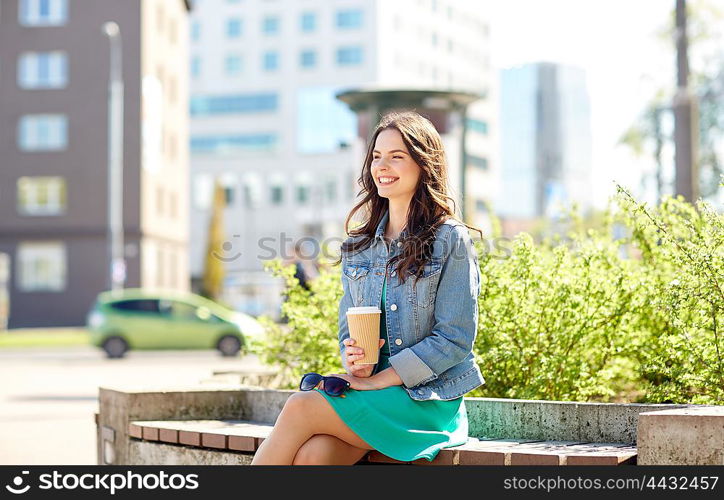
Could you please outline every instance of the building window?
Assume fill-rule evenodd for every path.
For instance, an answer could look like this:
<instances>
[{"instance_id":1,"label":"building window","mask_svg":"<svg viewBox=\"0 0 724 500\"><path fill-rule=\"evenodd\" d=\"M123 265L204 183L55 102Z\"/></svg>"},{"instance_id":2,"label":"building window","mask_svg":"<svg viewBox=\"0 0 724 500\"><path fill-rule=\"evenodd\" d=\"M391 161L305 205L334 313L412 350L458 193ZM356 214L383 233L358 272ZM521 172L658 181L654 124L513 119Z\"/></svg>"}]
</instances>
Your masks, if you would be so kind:
<instances>
[{"instance_id":1,"label":"building window","mask_svg":"<svg viewBox=\"0 0 724 500\"><path fill-rule=\"evenodd\" d=\"M313 68L316 64L316 50L305 50L300 53L300 63L303 68Z\"/></svg>"},{"instance_id":2,"label":"building window","mask_svg":"<svg viewBox=\"0 0 724 500\"><path fill-rule=\"evenodd\" d=\"M67 0L19 0L19 23L24 26L56 26L65 24L67 20L67 10L68 4Z\"/></svg>"},{"instance_id":3,"label":"building window","mask_svg":"<svg viewBox=\"0 0 724 500\"><path fill-rule=\"evenodd\" d=\"M336 202L337 196L337 183L335 178L331 177L327 179L325 186L325 192L327 201L330 205Z\"/></svg>"},{"instance_id":4,"label":"building window","mask_svg":"<svg viewBox=\"0 0 724 500\"><path fill-rule=\"evenodd\" d=\"M468 118L467 122L467 126L469 130L484 135L488 135L488 126L487 122L480 120Z\"/></svg>"},{"instance_id":5,"label":"building window","mask_svg":"<svg viewBox=\"0 0 724 500\"><path fill-rule=\"evenodd\" d=\"M242 58L238 55L228 55L225 59L225 72L227 76L236 76L242 73Z\"/></svg>"},{"instance_id":6,"label":"building window","mask_svg":"<svg viewBox=\"0 0 724 500\"><path fill-rule=\"evenodd\" d=\"M301 205L307 204L309 200L309 193L310 189L308 185L298 185L296 188L296 198L297 202Z\"/></svg>"},{"instance_id":7,"label":"building window","mask_svg":"<svg viewBox=\"0 0 724 500\"><path fill-rule=\"evenodd\" d=\"M278 97L276 93L263 93L261 94L221 95L215 96L195 96L191 98L190 105L190 112L192 116L250 113L277 111L278 105Z\"/></svg>"},{"instance_id":8,"label":"building window","mask_svg":"<svg viewBox=\"0 0 724 500\"><path fill-rule=\"evenodd\" d=\"M467 156L467 164L472 167L478 168L485 171L488 170L488 162L487 158L469 154Z\"/></svg>"},{"instance_id":9,"label":"building window","mask_svg":"<svg viewBox=\"0 0 724 500\"><path fill-rule=\"evenodd\" d=\"M200 76L201 66L201 60L199 56L194 56L191 60L191 75L193 78L197 78Z\"/></svg>"},{"instance_id":10,"label":"building window","mask_svg":"<svg viewBox=\"0 0 724 500\"><path fill-rule=\"evenodd\" d=\"M237 18L233 18L226 21L226 32L227 38L237 38L241 36L242 30L242 20Z\"/></svg>"},{"instance_id":11,"label":"building window","mask_svg":"<svg viewBox=\"0 0 724 500\"><path fill-rule=\"evenodd\" d=\"M191 32L190 37L193 42L198 42L200 37L201 26L199 21L193 21L191 25Z\"/></svg>"},{"instance_id":12,"label":"building window","mask_svg":"<svg viewBox=\"0 0 724 500\"><path fill-rule=\"evenodd\" d=\"M25 115L20 118L18 125L18 147L24 151L49 151L66 149L67 143L67 119L65 115Z\"/></svg>"},{"instance_id":13,"label":"building window","mask_svg":"<svg viewBox=\"0 0 724 500\"><path fill-rule=\"evenodd\" d=\"M271 187L270 194L271 203L274 205L281 205L283 202L283 186L279 185L275 185Z\"/></svg>"},{"instance_id":14,"label":"building window","mask_svg":"<svg viewBox=\"0 0 724 500\"><path fill-rule=\"evenodd\" d=\"M223 188L225 207L229 207L233 206L235 195L235 190L233 186L225 186Z\"/></svg>"},{"instance_id":15,"label":"building window","mask_svg":"<svg viewBox=\"0 0 724 500\"><path fill-rule=\"evenodd\" d=\"M17 286L20 291L26 292L49 291L63 291L66 287L66 250L64 242L22 242L18 244L17 257Z\"/></svg>"},{"instance_id":16,"label":"building window","mask_svg":"<svg viewBox=\"0 0 724 500\"><path fill-rule=\"evenodd\" d=\"M336 61L339 66L343 66L358 65L362 63L362 47L356 46L352 46L350 47L342 47L337 49L336 56Z\"/></svg>"},{"instance_id":17,"label":"building window","mask_svg":"<svg viewBox=\"0 0 724 500\"><path fill-rule=\"evenodd\" d=\"M25 89L62 88L67 85L67 54L64 52L30 52L24 53L19 57L17 75L18 86Z\"/></svg>"},{"instance_id":18,"label":"building window","mask_svg":"<svg viewBox=\"0 0 724 500\"><path fill-rule=\"evenodd\" d=\"M263 69L266 71L277 71L279 62L278 52L274 51L269 51L264 53L263 58Z\"/></svg>"},{"instance_id":19,"label":"building window","mask_svg":"<svg viewBox=\"0 0 724 500\"><path fill-rule=\"evenodd\" d=\"M209 136L196 136L191 138L191 152L195 154L219 154L253 152L269 152L275 150L277 143L277 136L274 134L249 134L247 135Z\"/></svg>"},{"instance_id":20,"label":"building window","mask_svg":"<svg viewBox=\"0 0 724 500\"><path fill-rule=\"evenodd\" d=\"M61 177L20 177L17 182L17 209L19 214L24 215L61 215L65 213L66 207L66 186L65 179Z\"/></svg>"},{"instance_id":21,"label":"building window","mask_svg":"<svg viewBox=\"0 0 724 500\"><path fill-rule=\"evenodd\" d=\"M260 205L262 189L261 180L259 175L254 173L247 173L244 178L243 184L244 200L244 206L249 209L253 209L259 207Z\"/></svg>"},{"instance_id":22,"label":"building window","mask_svg":"<svg viewBox=\"0 0 724 500\"><path fill-rule=\"evenodd\" d=\"M357 119L355 113L335 97L340 88L321 86L315 87L299 88L297 95L297 135L297 148L300 153L314 154L335 152L351 144L357 133Z\"/></svg>"},{"instance_id":23,"label":"building window","mask_svg":"<svg viewBox=\"0 0 724 500\"><path fill-rule=\"evenodd\" d=\"M346 10L341 10L336 13L336 22L337 28L344 29L356 29L362 27L363 13L360 9L350 9Z\"/></svg>"},{"instance_id":24,"label":"building window","mask_svg":"<svg viewBox=\"0 0 724 500\"><path fill-rule=\"evenodd\" d=\"M195 175L193 185L194 199L193 199L195 208L199 210L208 210L211 206L213 194L213 177L209 174L201 173Z\"/></svg>"},{"instance_id":25,"label":"building window","mask_svg":"<svg viewBox=\"0 0 724 500\"><path fill-rule=\"evenodd\" d=\"M262 24L262 30L265 35L275 35L279 33L279 28L280 22L278 16L268 16L263 19Z\"/></svg>"},{"instance_id":26,"label":"building window","mask_svg":"<svg viewBox=\"0 0 724 500\"><path fill-rule=\"evenodd\" d=\"M314 32L316 29L316 14L313 12L305 12L301 14L300 19L301 31L307 33Z\"/></svg>"}]
</instances>

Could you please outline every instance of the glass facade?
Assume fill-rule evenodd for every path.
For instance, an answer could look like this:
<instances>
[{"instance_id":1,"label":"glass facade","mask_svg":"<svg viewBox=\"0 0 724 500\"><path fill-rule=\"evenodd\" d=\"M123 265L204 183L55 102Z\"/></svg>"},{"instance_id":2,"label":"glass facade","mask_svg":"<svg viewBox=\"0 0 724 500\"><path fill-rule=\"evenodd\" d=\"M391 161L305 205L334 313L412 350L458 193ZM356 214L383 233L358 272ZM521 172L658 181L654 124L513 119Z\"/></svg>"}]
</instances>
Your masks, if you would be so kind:
<instances>
[{"instance_id":1,"label":"glass facade","mask_svg":"<svg viewBox=\"0 0 724 500\"><path fill-rule=\"evenodd\" d=\"M324 153L333 152L351 144L355 137L357 129L357 121L356 116L347 105L336 99L335 94L341 90L335 87L328 87L309 87L299 89L297 95L297 148L300 153Z\"/></svg>"},{"instance_id":2,"label":"glass facade","mask_svg":"<svg viewBox=\"0 0 724 500\"><path fill-rule=\"evenodd\" d=\"M195 136L191 138L191 152L195 154L227 154L257 152L270 152L274 151L277 145L277 138L276 134L268 133L259 133L257 134L233 135L221 135Z\"/></svg>"},{"instance_id":3,"label":"glass facade","mask_svg":"<svg viewBox=\"0 0 724 500\"><path fill-rule=\"evenodd\" d=\"M203 116L225 114L251 113L276 111L278 107L278 95L275 93L263 93L261 94L221 95L213 96L195 96L191 98L190 107L190 112L192 116Z\"/></svg>"}]
</instances>

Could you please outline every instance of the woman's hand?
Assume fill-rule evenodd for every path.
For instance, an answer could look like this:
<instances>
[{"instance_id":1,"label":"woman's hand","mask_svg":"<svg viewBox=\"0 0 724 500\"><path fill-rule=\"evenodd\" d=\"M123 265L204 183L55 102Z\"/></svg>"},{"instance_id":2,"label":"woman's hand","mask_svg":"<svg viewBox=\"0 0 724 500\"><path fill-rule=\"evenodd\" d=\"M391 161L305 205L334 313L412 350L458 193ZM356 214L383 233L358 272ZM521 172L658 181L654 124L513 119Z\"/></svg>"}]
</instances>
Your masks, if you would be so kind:
<instances>
[{"instance_id":1,"label":"woman's hand","mask_svg":"<svg viewBox=\"0 0 724 500\"><path fill-rule=\"evenodd\" d=\"M341 378L350 382L350 389L359 390L361 391L366 390L376 390L384 388L379 386L376 381L375 377L359 377L346 374L334 374L331 376L335 376Z\"/></svg>"},{"instance_id":2,"label":"woman's hand","mask_svg":"<svg viewBox=\"0 0 724 500\"><path fill-rule=\"evenodd\" d=\"M355 347L355 339L348 338L343 341L345 348L345 365L348 374L354 377L365 378L370 377L375 365L370 364L360 365L355 365L354 362L364 357L364 350L360 347ZM379 344L379 349L383 346L385 341L384 339L380 339Z\"/></svg>"}]
</instances>

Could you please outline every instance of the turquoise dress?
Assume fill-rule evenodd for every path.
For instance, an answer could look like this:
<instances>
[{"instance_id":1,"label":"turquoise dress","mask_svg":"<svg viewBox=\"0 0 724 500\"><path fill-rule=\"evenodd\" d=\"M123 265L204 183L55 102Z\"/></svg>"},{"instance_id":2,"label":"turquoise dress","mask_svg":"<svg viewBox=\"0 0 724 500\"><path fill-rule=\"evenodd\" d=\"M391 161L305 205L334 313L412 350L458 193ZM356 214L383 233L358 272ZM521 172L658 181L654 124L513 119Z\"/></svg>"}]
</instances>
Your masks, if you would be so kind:
<instances>
[{"instance_id":1,"label":"turquoise dress","mask_svg":"<svg viewBox=\"0 0 724 500\"><path fill-rule=\"evenodd\" d=\"M388 457L406 462L424 458L431 462L442 448L463 445L468 439L468 422L463 397L447 401L436 400L418 401L411 398L402 386L392 386L384 389L363 391L348 390L345 397L332 397L317 389L330 403L342 420L363 440L372 447ZM385 338L385 343L380 352L379 371L390 366L385 310L386 298L386 279L384 280L382 293L381 338Z\"/></svg>"}]
</instances>

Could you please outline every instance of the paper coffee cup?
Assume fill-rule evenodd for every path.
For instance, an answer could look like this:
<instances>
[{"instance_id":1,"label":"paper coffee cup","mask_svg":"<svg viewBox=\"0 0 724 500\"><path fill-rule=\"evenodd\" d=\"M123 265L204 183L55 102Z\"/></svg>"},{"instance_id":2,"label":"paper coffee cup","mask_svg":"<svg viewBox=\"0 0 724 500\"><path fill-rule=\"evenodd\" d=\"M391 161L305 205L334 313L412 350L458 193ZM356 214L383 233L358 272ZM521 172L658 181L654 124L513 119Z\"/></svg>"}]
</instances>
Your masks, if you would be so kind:
<instances>
[{"instance_id":1,"label":"paper coffee cup","mask_svg":"<svg viewBox=\"0 0 724 500\"><path fill-rule=\"evenodd\" d=\"M347 310L347 318L350 337L355 340L355 345L364 349L364 357L354 362L355 365L366 364L377 364L379 359L380 320L381 314L381 309L373 306L368 306L364 307L352 307Z\"/></svg>"}]
</instances>

